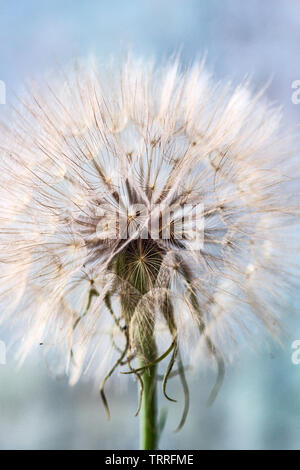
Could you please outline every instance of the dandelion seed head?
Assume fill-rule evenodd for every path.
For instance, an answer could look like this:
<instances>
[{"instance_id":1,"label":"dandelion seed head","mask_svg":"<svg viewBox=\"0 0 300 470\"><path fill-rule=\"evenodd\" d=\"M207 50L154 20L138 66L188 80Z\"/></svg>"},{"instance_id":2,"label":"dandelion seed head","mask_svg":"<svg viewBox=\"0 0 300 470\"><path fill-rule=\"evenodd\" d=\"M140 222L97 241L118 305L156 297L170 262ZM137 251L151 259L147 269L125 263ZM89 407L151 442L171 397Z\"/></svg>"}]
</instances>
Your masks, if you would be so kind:
<instances>
[{"instance_id":1,"label":"dandelion seed head","mask_svg":"<svg viewBox=\"0 0 300 470\"><path fill-rule=\"evenodd\" d=\"M130 57L120 68L83 64L50 77L45 84L33 82L15 105L1 129L0 194L0 297L3 321L13 321L14 330L23 337L19 353L23 360L36 343L47 344L61 371L69 374L72 385L85 373L92 373L99 381L122 354L119 363L132 368L139 354L147 354L147 335L157 334L158 351L162 352L169 340L176 340L185 357L195 365L205 357L211 360L230 362L244 343L251 344L255 331L265 329L278 338L280 329L278 320L283 312L289 284L298 282L296 271L298 251L291 256L299 223L299 206L293 202L299 174L297 151L280 129L281 112L266 100L261 92L253 93L247 81L235 88L229 83L216 83L201 62L184 71L177 60L160 67ZM186 221L181 208L203 208L194 220ZM202 246L192 245L201 221Z\"/></svg>"}]
</instances>

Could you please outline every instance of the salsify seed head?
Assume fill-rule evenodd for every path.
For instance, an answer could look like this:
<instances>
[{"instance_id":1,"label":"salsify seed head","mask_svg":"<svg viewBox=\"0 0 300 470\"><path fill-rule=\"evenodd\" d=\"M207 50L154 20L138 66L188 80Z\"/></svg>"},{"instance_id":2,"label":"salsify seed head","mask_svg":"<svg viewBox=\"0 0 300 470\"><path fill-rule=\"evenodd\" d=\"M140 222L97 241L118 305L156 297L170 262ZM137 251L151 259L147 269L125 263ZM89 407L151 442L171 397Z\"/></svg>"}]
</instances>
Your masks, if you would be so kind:
<instances>
[{"instance_id":1,"label":"salsify seed head","mask_svg":"<svg viewBox=\"0 0 300 470\"><path fill-rule=\"evenodd\" d=\"M0 190L0 284L1 318L9 323L21 341L19 351L23 359L30 349L42 343L45 351L49 351L58 369L70 374L72 384L89 369L99 381L119 367L129 371L136 370L138 358L152 362L164 355L170 344L174 362L180 361L180 352L193 367L204 359L219 364L219 374L243 344L252 344L261 328L267 330L275 337L280 337L279 318L286 308L289 288L297 283L298 175L297 150L280 129L281 111L265 100L262 92L253 94L247 81L235 88L229 83L215 83L202 62L183 70L176 60L162 66L129 58L121 67L77 63L73 68L49 77L46 82L32 82L12 107L1 129ZM155 338L158 356L148 348Z\"/></svg>"}]
</instances>

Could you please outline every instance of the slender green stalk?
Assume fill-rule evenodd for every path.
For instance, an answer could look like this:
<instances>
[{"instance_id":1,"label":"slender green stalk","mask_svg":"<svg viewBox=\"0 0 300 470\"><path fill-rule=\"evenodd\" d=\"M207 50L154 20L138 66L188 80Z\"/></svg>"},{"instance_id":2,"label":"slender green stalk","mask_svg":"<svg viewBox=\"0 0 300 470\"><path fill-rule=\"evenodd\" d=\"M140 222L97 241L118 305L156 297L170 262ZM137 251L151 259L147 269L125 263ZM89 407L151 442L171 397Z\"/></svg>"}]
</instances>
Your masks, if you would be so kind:
<instances>
[{"instance_id":1,"label":"slender green stalk","mask_svg":"<svg viewBox=\"0 0 300 470\"><path fill-rule=\"evenodd\" d=\"M161 250L152 240L137 239L132 241L125 250L120 252L114 261L114 270L118 276L125 280L127 285L132 285L136 297L128 295L128 291L125 289L121 296L121 302L123 314L128 332L131 332L132 338L139 361L139 368L135 370L131 369L129 373L139 373L143 383L141 388L142 394L141 398L140 421L140 441L142 450L155 450L158 442L157 417L156 386L157 376L157 352L154 334L155 323L150 311L139 311L137 306L142 297L148 293L153 287L160 268L163 257Z\"/></svg>"},{"instance_id":2,"label":"slender green stalk","mask_svg":"<svg viewBox=\"0 0 300 470\"><path fill-rule=\"evenodd\" d=\"M157 410L156 387L156 374L157 366L153 365L145 370L142 376L143 384L143 389L142 404L140 414L140 446L142 450L155 450L157 445L158 436L157 435ZM145 365L144 361L140 360L141 367Z\"/></svg>"}]
</instances>

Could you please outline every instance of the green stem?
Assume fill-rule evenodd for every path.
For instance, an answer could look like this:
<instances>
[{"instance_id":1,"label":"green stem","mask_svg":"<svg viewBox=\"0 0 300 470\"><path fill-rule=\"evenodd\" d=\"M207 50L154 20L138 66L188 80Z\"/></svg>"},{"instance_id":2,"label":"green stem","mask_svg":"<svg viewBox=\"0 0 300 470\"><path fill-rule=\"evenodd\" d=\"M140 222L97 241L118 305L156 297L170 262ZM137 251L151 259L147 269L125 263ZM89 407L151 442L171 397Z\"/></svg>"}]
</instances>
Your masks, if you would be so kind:
<instances>
[{"instance_id":1,"label":"green stem","mask_svg":"<svg viewBox=\"0 0 300 470\"><path fill-rule=\"evenodd\" d=\"M140 414L140 445L142 450L156 450L158 438L157 431L157 401L156 394L157 366L153 365L145 370L142 375L143 385L142 402ZM154 340L152 342L152 355L153 359L156 355L156 348ZM149 363L147 359L140 359L140 366L142 367Z\"/></svg>"}]
</instances>

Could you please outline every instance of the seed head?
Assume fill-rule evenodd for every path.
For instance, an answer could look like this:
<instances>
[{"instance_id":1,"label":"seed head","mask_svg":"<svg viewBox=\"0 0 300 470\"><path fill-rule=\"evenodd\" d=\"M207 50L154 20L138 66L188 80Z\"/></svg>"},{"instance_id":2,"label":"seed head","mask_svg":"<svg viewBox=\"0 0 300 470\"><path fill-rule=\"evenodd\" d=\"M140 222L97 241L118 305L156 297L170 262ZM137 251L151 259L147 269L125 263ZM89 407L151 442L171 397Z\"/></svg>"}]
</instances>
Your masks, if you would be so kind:
<instances>
[{"instance_id":1,"label":"seed head","mask_svg":"<svg viewBox=\"0 0 300 470\"><path fill-rule=\"evenodd\" d=\"M216 361L221 379L225 365L245 342L251 345L260 330L265 329L278 339L280 333L279 320L288 299L288 288L297 282L299 203L297 196L299 165L293 145L280 129L280 111L265 100L262 92L252 94L248 81L234 88L228 83L215 83L201 62L184 71L176 61L160 67L130 58L120 68L80 65L48 79L46 83L32 83L13 107L1 129L0 192L0 287L1 315L22 339L20 351L23 359L31 348L40 343L57 358L56 365L69 374L73 384L88 368L99 381L108 378L117 367L137 374L136 358L158 362L173 350L168 376L176 359L181 378L184 372L180 354L194 366L202 359ZM158 348L157 357L148 349L154 337Z\"/></svg>"}]
</instances>

